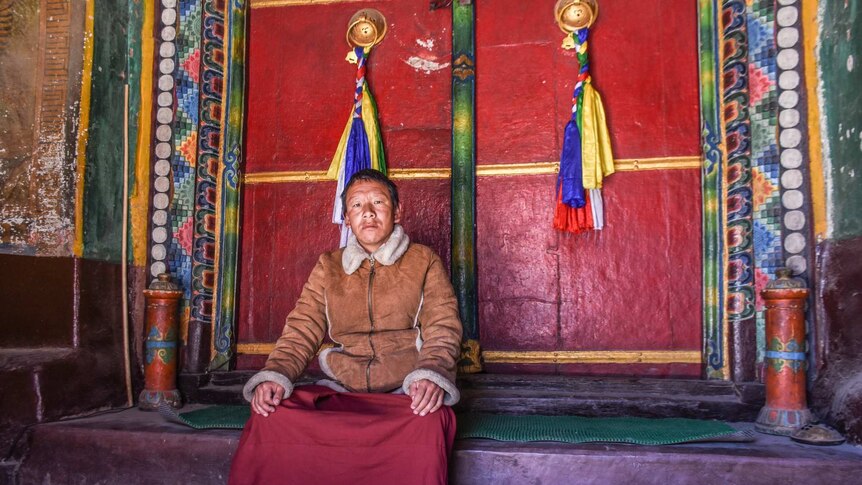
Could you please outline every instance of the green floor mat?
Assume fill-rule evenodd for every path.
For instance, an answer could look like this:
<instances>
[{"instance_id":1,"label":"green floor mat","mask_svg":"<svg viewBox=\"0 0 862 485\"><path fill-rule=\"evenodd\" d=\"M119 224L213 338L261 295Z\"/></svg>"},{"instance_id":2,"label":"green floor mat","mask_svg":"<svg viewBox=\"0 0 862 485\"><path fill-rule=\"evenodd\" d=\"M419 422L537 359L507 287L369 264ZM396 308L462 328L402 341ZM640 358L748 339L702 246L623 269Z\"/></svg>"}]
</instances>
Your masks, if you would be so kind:
<instances>
[{"instance_id":1,"label":"green floor mat","mask_svg":"<svg viewBox=\"0 0 862 485\"><path fill-rule=\"evenodd\" d=\"M627 443L646 445L660 445L702 441L751 441L750 433L740 432L724 422L678 418L657 419L626 417L596 418L573 416L521 416L478 414L459 414L457 418L457 439L478 438L517 442L548 441L573 443L602 442ZM160 411L165 417L196 429L242 429L250 415L250 406L236 406L221 405L180 413L165 405Z\"/></svg>"},{"instance_id":2,"label":"green floor mat","mask_svg":"<svg viewBox=\"0 0 862 485\"><path fill-rule=\"evenodd\" d=\"M457 438L482 438L503 441L551 441L573 443L598 442L628 443L646 445L661 445L713 440L728 441L749 441L749 436L720 421L713 421L676 418L657 419L626 417L597 418L574 416L520 416L477 414L458 415Z\"/></svg>"},{"instance_id":3,"label":"green floor mat","mask_svg":"<svg viewBox=\"0 0 862 485\"><path fill-rule=\"evenodd\" d=\"M162 406L159 410L162 415L171 420L176 421L196 429L213 429L217 428L226 429L242 429L249 418L251 411L249 405L219 405L208 407L193 411L179 413L167 406Z\"/></svg>"}]
</instances>

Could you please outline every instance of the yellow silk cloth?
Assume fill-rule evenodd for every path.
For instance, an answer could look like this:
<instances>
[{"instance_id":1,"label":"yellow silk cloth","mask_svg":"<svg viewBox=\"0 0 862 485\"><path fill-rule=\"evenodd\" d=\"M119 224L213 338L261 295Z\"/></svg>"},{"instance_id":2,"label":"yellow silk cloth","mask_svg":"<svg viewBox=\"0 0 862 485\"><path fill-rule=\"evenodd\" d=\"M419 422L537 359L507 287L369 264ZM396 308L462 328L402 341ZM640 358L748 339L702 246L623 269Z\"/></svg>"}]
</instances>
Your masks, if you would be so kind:
<instances>
[{"instance_id":1,"label":"yellow silk cloth","mask_svg":"<svg viewBox=\"0 0 862 485\"><path fill-rule=\"evenodd\" d=\"M603 105L599 94L588 81L584 86L582 112L581 142L582 146L583 189L600 189L604 177L615 172L610 139Z\"/></svg>"},{"instance_id":2,"label":"yellow silk cloth","mask_svg":"<svg viewBox=\"0 0 862 485\"><path fill-rule=\"evenodd\" d=\"M378 150L382 146L378 137L379 129L377 129L377 115L373 100L366 84L363 87L362 110L362 120L368 140L370 151L370 157L373 169L381 170ZM334 180L338 179L340 167L344 160L344 154L354 118L353 117L353 109L351 107L350 116L346 125L327 173L327 177Z\"/></svg>"}]
</instances>

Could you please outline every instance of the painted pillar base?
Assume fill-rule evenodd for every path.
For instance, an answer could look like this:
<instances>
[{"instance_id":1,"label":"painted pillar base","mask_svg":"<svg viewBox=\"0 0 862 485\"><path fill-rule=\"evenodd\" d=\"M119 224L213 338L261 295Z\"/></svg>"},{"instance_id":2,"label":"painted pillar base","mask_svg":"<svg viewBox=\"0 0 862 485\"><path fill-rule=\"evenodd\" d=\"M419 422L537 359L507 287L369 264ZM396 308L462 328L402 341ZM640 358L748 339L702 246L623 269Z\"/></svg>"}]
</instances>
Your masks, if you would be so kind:
<instances>
[{"instance_id":1,"label":"painted pillar base","mask_svg":"<svg viewBox=\"0 0 862 485\"><path fill-rule=\"evenodd\" d=\"M163 391L149 390L144 389L140 394L138 405L139 409L144 410L158 410L161 404L165 403L176 409L183 407L180 392L176 389Z\"/></svg>"},{"instance_id":2,"label":"painted pillar base","mask_svg":"<svg viewBox=\"0 0 862 485\"><path fill-rule=\"evenodd\" d=\"M808 408L802 409L781 409L765 406L760 411L755 424L755 429L761 433L785 436L789 436L812 421L812 414Z\"/></svg>"}]
</instances>

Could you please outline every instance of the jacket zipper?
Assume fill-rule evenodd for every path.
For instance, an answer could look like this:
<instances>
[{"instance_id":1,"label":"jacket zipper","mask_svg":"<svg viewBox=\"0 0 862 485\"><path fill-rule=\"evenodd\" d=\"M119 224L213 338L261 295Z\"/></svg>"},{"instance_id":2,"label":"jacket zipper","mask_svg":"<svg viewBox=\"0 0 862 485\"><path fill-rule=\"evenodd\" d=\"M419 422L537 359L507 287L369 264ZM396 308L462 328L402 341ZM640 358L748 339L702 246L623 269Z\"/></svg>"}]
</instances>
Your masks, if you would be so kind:
<instances>
[{"instance_id":1,"label":"jacket zipper","mask_svg":"<svg viewBox=\"0 0 862 485\"><path fill-rule=\"evenodd\" d=\"M372 354L366 367L366 378L367 392L371 392L370 366L375 359L376 355L372 338L372 334L374 330L374 323L372 307L373 305L373 301L372 290L375 273L375 260L372 256L370 259L370 274L369 279L367 300L370 325L370 331L368 337Z\"/></svg>"}]
</instances>

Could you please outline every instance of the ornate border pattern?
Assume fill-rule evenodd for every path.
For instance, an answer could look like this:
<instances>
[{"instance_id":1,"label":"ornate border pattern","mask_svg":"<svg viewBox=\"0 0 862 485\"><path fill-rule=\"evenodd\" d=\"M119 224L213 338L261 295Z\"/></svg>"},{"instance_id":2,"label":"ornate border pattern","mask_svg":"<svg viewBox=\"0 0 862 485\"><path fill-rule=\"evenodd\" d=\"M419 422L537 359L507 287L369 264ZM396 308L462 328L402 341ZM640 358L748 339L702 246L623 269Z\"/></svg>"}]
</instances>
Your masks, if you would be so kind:
<instances>
[{"instance_id":1,"label":"ornate border pattern","mask_svg":"<svg viewBox=\"0 0 862 485\"><path fill-rule=\"evenodd\" d=\"M726 318L730 329L742 330L738 327L749 324L753 325L755 299L752 215L751 130L749 116L749 87L748 38L746 18L746 6L744 0L724 0L722 12L722 102L724 147L726 158L726 193L725 197L726 221L725 237L727 252L726 273ZM741 352L743 357L747 354L740 349L734 349L735 354Z\"/></svg>"},{"instance_id":2,"label":"ornate border pattern","mask_svg":"<svg viewBox=\"0 0 862 485\"><path fill-rule=\"evenodd\" d=\"M203 2L201 21L201 49L199 114L198 118L197 161L195 172L194 207L194 227L192 243L190 319L200 323L209 328L213 322L213 297L215 281L216 181L219 162L222 115L222 97L225 60L223 50L224 24L224 12L218 8L225 3L217 0L207 0Z\"/></svg>"},{"instance_id":3,"label":"ornate border pattern","mask_svg":"<svg viewBox=\"0 0 862 485\"><path fill-rule=\"evenodd\" d=\"M150 278L155 279L159 274L170 271L176 276L175 269L168 266L168 248L171 230L170 213L171 207L172 177L173 141L175 114L174 110L177 32L176 27L178 19L175 0L160 0L158 17L161 21L157 44L159 53L157 69L156 122L154 133L154 154L152 178L152 204L149 252Z\"/></svg>"},{"instance_id":4,"label":"ornate border pattern","mask_svg":"<svg viewBox=\"0 0 862 485\"><path fill-rule=\"evenodd\" d=\"M724 207L720 199L723 194L723 154L721 149L719 104L716 94L719 90L719 45L716 18L718 10L715 0L698 0L699 25L702 143L704 162L702 172L702 187L703 209L702 217L703 249L703 326L705 374L708 378L725 379L729 377L726 342L726 328L724 320L724 271L725 267L723 221Z\"/></svg>"},{"instance_id":5,"label":"ornate border pattern","mask_svg":"<svg viewBox=\"0 0 862 485\"><path fill-rule=\"evenodd\" d=\"M177 28L178 32L175 46L167 50L165 43L160 48L160 54L176 53L177 67L174 75L176 96L174 100L165 93L158 94L157 101L159 108L171 106L175 100L173 151L171 162L173 193L170 208L171 236L167 249L167 261L174 279L184 291L182 303L184 321L188 318L188 306L191 293L191 265L193 218L194 206L195 168L197 153L198 107L199 88L201 3L195 0L179 0ZM168 20L162 13L162 21Z\"/></svg>"},{"instance_id":6,"label":"ornate border pattern","mask_svg":"<svg viewBox=\"0 0 862 485\"><path fill-rule=\"evenodd\" d=\"M760 292L776 274L776 270L784 265L781 244L781 196L779 188L779 163L777 141L777 122L776 111L777 95L774 26L775 0L754 0L748 8L749 58L749 109L752 137L753 234L754 241L755 268L757 347L757 361L762 363L765 346L765 319L764 304Z\"/></svg>"}]
</instances>

